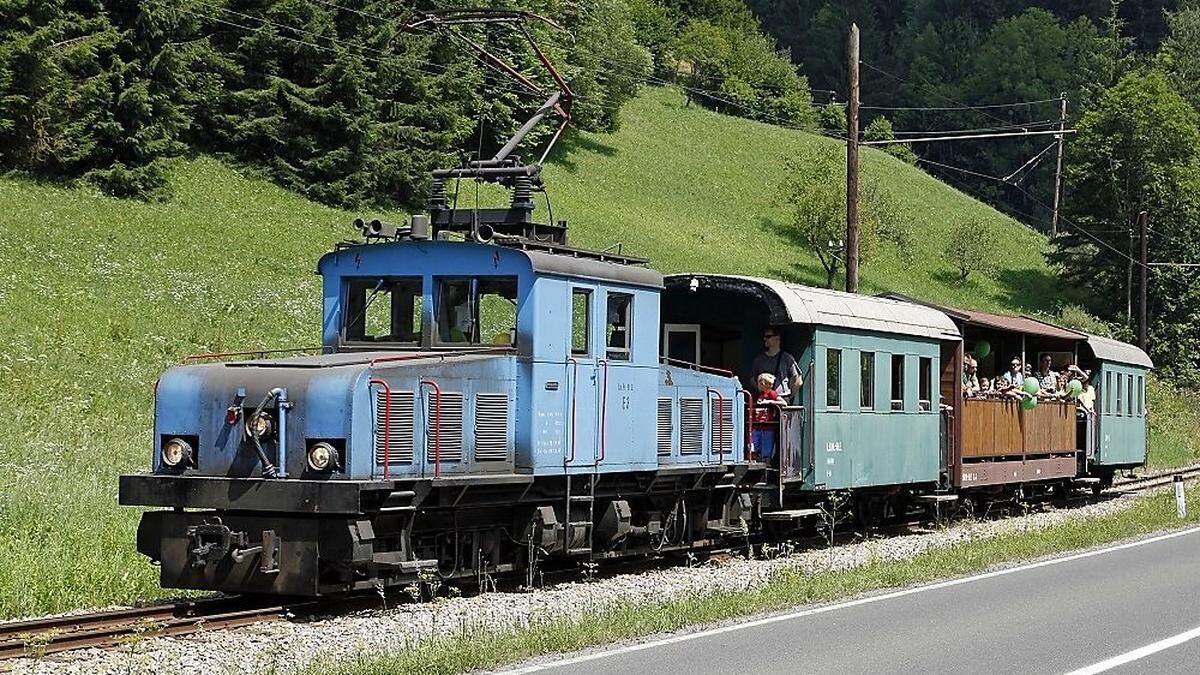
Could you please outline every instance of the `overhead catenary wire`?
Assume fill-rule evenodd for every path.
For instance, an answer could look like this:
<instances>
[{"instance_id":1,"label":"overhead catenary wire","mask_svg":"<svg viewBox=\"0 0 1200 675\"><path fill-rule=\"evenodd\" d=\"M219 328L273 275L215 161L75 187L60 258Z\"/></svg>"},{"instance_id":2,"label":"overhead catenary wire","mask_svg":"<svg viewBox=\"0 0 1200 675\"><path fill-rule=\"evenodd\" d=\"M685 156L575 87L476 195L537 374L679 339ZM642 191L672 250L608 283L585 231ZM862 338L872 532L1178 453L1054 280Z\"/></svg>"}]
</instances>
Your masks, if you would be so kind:
<instances>
[{"instance_id":1,"label":"overhead catenary wire","mask_svg":"<svg viewBox=\"0 0 1200 675\"><path fill-rule=\"evenodd\" d=\"M1060 214L1060 220L1078 232L1122 259L1138 266L1142 266L1141 261L1118 249L1096 236L1090 231ZM932 164L950 170L1004 182L1000 178L950 165L918 158L922 163ZM1149 268L1200 268L1200 262L1148 262L1145 266ZM1032 195L1025 189L1011 183L1004 183L1016 189L1037 205L1047 209L1051 208L1046 204ZM948 179L965 192L971 193L961 182ZM1035 221L1039 219L1012 208L1015 213Z\"/></svg>"},{"instance_id":2,"label":"overhead catenary wire","mask_svg":"<svg viewBox=\"0 0 1200 675\"><path fill-rule=\"evenodd\" d=\"M1056 140L1008 175L1003 178L1003 182L1011 183L1013 178L1026 169L1035 167L1046 155L1049 151L1058 145Z\"/></svg>"},{"instance_id":3,"label":"overhead catenary wire","mask_svg":"<svg viewBox=\"0 0 1200 675\"><path fill-rule=\"evenodd\" d=\"M1100 239L1067 219L1060 216L1062 220L1070 226L1110 251L1120 258L1140 265L1140 262L1123 252ZM917 158L920 162L967 174L1003 182L1000 178L958 167L928 160ZM1038 205L1044 208L1048 208L1045 204L1028 194L1028 192L1018 186L1012 186L1027 196ZM952 183L964 192L971 195L972 191L959 181L947 178ZM1017 209L1009 207L1013 212L1025 217L1032 221L1041 220Z\"/></svg>"},{"instance_id":4,"label":"overhead catenary wire","mask_svg":"<svg viewBox=\"0 0 1200 675\"><path fill-rule=\"evenodd\" d=\"M653 82L665 86L676 86L694 93L705 95L710 98L754 112L762 112L761 110L750 108L718 96L719 92L691 87L663 80L648 75L641 79L645 82ZM380 14L339 4L330 0L316 0L320 3L333 8L357 14L366 17L384 21L395 20ZM609 65L634 67L641 66L642 63L617 59L609 56L597 55L597 59ZM835 96L839 93L835 90L808 87L809 92L825 93ZM590 11L580 4L581 14ZM824 107L823 104L812 103L813 107ZM415 10L415 6L407 8L410 13Z\"/></svg>"},{"instance_id":5,"label":"overhead catenary wire","mask_svg":"<svg viewBox=\"0 0 1200 675\"><path fill-rule=\"evenodd\" d=\"M860 145L870 146L934 142L958 140L967 140L991 138L1020 137L1033 136L1075 134L1076 129L1067 129L1061 130L1053 129L1048 130L1022 131L959 135L946 135L927 137L896 139L888 139L873 141L862 141Z\"/></svg>"},{"instance_id":6,"label":"overhead catenary wire","mask_svg":"<svg viewBox=\"0 0 1200 675\"><path fill-rule=\"evenodd\" d=\"M731 100L722 96L717 92L671 82L647 75L638 81L676 87L696 95L711 99L756 115L772 124L796 130L807 131L811 129L796 125L765 110ZM263 24L305 35L347 48L353 48L340 39L210 4L201 2L204 6ZM433 63L410 55L404 56L356 44L357 48L377 54L385 58L407 59L438 68L441 72L432 72L424 69L413 67L416 71L435 77L446 74L452 66ZM518 89L506 85L485 73L480 76L490 88L520 95L532 94L528 88ZM259 29L215 16L202 14L181 8L186 13L251 32ZM337 53L333 47L278 34L281 39L332 53ZM346 7L326 0L322 0L323 4L373 18L386 20L382 15ZM361 58L380 65L383 60L363 54ZM836 138L845 139L844 135L825 133ZM602 61L617 63L613 60L602 57ZM577 95L576 100L586 100Z\"/></svg>"},{"instance_id":7,"label":"overhead catenary wire","mask_svg":"<svg viewBox=\"0 0 1200 675\"><path fill-rule=\"evenodd\" d=\"M1049 99L1032 102L1022 102L1003 104L991 104L971 105L941 93L929 87L928 82L924 82L933 95L951 103L956 107L963 110L971 110L984 115L1003 124L1009 124L1012 120L1006 120L990 113L986 110L1002 107L1006 108L1021 105L1030 105L1036 103L1043 103L1050 100L1061 101L1061 98ZM859 63L874 71L903 83L916 86L915 84L907 79L889 72L860 59Z\"/></svg>"},{"instance_id":8,"label":"overhead catenary wire","mask_svg":"<svg viewBox=\"0 0 1200 675\"><path fill-rule=\"evenodd\" d=\"M904 130L892 131L895 136L910 135L924 135L935 134L976 133L1043 127L1059 124L1060 120L1054 119L993 126L958 129L924 130Z\"/></svg>"},{"instance_id":9,"label":"overhead catenary wire","mask_svg":"<svg viewBox=\"0 0 1200 675\"><path fill-rule=\"evenodd\" d=\"M997 109L1023 107L1048 103L1061 103L1061 96L1056 98L996 104L978 104L974 105L964 104L953 106L883 106L861 105L860 108L866 110L893 111L929 111L940 112ZM880 72L884 72L862 61L860 63ZM903 79L885 72L885 74L898 79Z\"/></svg>"}]
</instances>

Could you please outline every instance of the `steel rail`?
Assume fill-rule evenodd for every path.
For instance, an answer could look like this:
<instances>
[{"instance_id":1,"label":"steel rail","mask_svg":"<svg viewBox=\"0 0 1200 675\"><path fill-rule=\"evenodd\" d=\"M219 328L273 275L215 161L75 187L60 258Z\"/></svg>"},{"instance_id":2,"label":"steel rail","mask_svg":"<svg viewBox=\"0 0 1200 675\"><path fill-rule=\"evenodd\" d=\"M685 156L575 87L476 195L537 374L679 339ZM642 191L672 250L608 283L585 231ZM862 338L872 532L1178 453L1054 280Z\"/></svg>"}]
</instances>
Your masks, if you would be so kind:
<instances>
[{"instance_id":1,"label":"steel rail","mask_svg":"<svg viewBox=\"0 0 1200 675\"><path fill-rule=\"evenodd\" d=\"M1114 483L1108 490L1125 493L1138 492L1172 484L1176 475L1181 476L1185 481L1200 478L1200 464L1187 467L1164 471L1137 477Z\"/></svg>"},{"instance_id":2,"label":"steel rail","mask_svg":"<svg viewBox=\"0 0 1200 675\"><path fill-rule=\"evenodd\" d=\"M295 611L303 605L312 605L311 601L290 607L279 603L278 599L258 600L235 596L231 597L179 602L165 605L113 610L0 623L0 660L27 657L40 657L48 654L83 648L115 646L134 639L182 635L208 630L234 627L283 618L287 612Z\"/></svg>"}]
</instances>

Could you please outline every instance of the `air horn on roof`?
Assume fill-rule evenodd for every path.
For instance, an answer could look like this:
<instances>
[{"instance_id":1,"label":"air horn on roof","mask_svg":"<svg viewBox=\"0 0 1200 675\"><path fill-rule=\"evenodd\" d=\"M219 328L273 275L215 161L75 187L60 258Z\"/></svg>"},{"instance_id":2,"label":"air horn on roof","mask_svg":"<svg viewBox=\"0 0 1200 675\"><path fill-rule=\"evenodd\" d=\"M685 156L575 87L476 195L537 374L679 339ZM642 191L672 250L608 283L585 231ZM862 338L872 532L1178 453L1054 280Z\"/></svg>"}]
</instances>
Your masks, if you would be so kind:
<instances>
[{"instance_id":1,"label":"air horn on roof","mask_svg":"<svg viewBox=\"0 0 1200 675\"><path fill-rule=\"evenodd\" d=\"M355 218L353 222L354 227L362 232L363 236L368 239L396 239L400 233L400 228L396 225L384 222L377 218L369 220L365 220L362 218Z\"/></svg>"}]
</instances>

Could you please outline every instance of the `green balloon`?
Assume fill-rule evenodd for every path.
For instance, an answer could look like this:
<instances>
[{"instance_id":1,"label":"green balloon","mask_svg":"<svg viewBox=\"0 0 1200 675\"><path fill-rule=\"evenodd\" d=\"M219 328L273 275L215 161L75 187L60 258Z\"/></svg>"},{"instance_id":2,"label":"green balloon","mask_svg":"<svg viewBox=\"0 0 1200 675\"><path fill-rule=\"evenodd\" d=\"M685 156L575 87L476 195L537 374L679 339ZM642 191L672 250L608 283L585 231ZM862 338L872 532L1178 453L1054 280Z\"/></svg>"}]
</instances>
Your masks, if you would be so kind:
<instances>
[{"instance_id":1,"label":"green balloon","mask_svg":"<svg viewBox=\"0 0 1200 675\"><path fill-rule=\"evenodd\" d=\"M1027 410L1033 410L1037 405L1037 398L1030 396L1032 397L1027 397L1022 400L1021 405L1022 409Z\"/></svg>"},{"instance_id":2,"label":"green balloon","mask_svg":"<svg viewBox=\"0 0 1200 675\"><path fill-rule=\"evenodd\" d=\"M1067 392L1070 396L1074 397L1078 397L1081 393L1083 389L1082 383L1077 380L1071 380L1067 386Z\"/></svg>"},{"instance_id":3,"label":"green balloon","mask_svg":"<svg viewBox=\"0 0 1200 675\"><path fill-rule=\"evenodd\" d=\"M986 358L991 352L991 346L989 342L985 340L980 340L975 346L973 351L974 355L980 359Z\"/></svg>"},{"instance_id":4,"label":"green balloon","mask_svg":"<svg viewBox=\"0 0 1200 675\"><path fill-rule=\"evenodd\" d=\"M1022 386L1023 391L1029 394L1035 394L1041 389L1038 381L1034 376L1024 378Z\"/></svg>"}]
</instances>

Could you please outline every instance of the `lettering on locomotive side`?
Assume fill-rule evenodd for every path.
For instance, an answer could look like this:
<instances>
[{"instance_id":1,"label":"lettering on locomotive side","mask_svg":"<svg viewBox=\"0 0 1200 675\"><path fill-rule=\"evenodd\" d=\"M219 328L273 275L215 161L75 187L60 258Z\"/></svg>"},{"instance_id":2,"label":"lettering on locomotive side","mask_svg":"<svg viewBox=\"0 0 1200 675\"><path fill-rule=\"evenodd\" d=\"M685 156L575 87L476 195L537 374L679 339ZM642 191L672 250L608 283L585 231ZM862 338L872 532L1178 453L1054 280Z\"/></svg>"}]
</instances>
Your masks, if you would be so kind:
<instances>
[{"instance_id":1,"label":"lettering on locomotive side","mask_svg":"<svg viewBox=\"0 0 1200 675\"><path fill-rule=\"evenodd\" d=\"M538 419L537 430L537 437L535 441L533 450L535 454L561 455L563 451L564 425L563 413L558 411L551 411L541 410L536 413Z\"/></svg>"}]
</instances>

